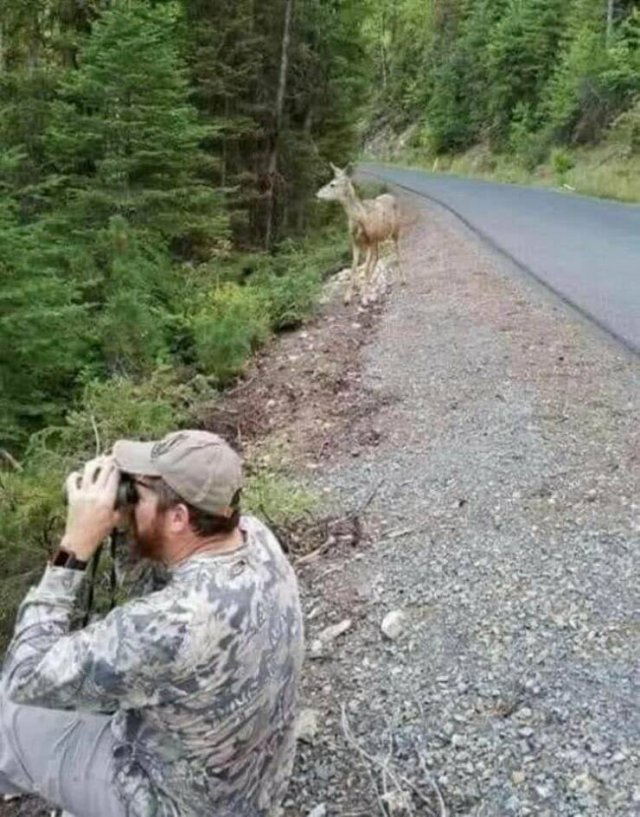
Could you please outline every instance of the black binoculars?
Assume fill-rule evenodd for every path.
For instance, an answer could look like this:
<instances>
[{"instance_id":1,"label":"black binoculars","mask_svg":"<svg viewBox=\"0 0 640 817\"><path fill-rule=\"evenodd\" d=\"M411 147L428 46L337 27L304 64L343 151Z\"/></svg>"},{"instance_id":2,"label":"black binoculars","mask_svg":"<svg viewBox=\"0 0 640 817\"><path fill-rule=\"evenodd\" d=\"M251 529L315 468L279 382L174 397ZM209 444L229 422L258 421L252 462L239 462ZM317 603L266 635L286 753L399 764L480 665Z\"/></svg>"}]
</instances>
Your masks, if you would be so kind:
<instances>
[{"instance_id":1,"label":"black binoculars","mask_svg":"<svg viewBox=\"0 0 640 817\"><path fill-rule=\"evenodd\" d=\"M139 495L135 481L132 475L123 473L118 486L115 503L115 510L118 510L135 505L139 499Z\"/></svg>"}]
</instances>

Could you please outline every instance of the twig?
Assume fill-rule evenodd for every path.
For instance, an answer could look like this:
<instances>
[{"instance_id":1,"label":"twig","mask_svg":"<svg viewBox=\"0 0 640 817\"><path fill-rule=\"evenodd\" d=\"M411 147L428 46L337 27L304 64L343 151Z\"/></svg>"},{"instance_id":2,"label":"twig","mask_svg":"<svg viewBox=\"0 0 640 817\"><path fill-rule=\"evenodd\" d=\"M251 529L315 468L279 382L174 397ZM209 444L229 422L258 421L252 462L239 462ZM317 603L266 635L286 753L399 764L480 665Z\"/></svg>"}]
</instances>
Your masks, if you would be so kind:
<instances>
[{"instance_id":1,"label":"twig","mask_svg":"<svg viewBox=\"0 0 640 817\"><path fill-rule=\"evenodd\" d=\"M393 540L417 533L421 533L430 527L429 523L424 525L420 525L412 528L406 528L397 530L381 536L381 541L388 540Z\"/></svg>"},{"instance_id":2,"label":"twig","mask_svg":"<svg viewBox=\"0 0 640 817\"><path fill-rule=\"evenodd\" d=\"M367 509L374 499L385 480L382 477L377 483L366 499L364 503L360 506L354 515L359 516Z\"/></svg>"},{"instance_id":3,"label":"twig","mask_svg":"<svg viewBox=\"0 0 640 817\"><path fill-rule=\"evenodd\" d=\"M434 778L428 772L424 758L420 752L417 752L419 763L428 784L434 791L438 800L439 810L439 817L447 817L447 811L442 794Z\"/></svg>"},{"instance_id":4,"label":"twig","mask_svg":"<svg viewBox=\"0 0 640 817\"><path fill-rule=\"evenodd\" d=\"M316 560L325 552L326 548L326 542L324 544L305 555L296 559L295 562L296 566L301 565L307 564Z\"/></svg>"},{"instance_id":5,"label":"twig","mask_svg":"<svg viewBox=\"0 0 640 817\"><path fill-rule=\"evenodd\" d=\"M4 449L0 449L0 455L6 459L13 468L19 471L23 471L23 467L6 449L2 448Z\"/></svg>"},{"instance_id":6,"label":"twig","mask_svg":"<svg viewBox=\"0 0 640 817\"><path fill-rule=\"evenodd\" d=\"M348 744L352 746L358 753L362 759L366 761L368 765L365 764L370 777L374 785L379 805L383 813L386 817L387 812L379 792L371 771L370 766L376 766L382 769L383 779L387 774L391 781L398 791L402 794L403 790L399 781L403 782L413 790L431 813L429 801L422 794L413 783L402 775L398 775L390 769L388 761L382 762L365 751L358 742L351 731L345 705L341 704L341 724L344 736Z\"/></svg>"},{"instance_id":7,"label":"twig","mask_svg":"<svg viewBox=\"0 0 640 817\"><path fill-rule=\"evenodd\" d=\"M352 734L349 725L348 719L346 712L345 705L341 704L341 722L344 735L348 743L353 746L364 761L366 761L365 766L369 777L375 791L377 803L383 817L387 817L387 812L384 802L381 798L379 793L377 784L373 775L370 765L379 765L379 761L369 756L360 746Z\"/></svg>"},{"instance_id":8,"label":"twig","mask_svg":"<svg viewBox=\"0 0 640 817\"><path fill-rule=\"evenodd\" d=\"M226 391L225 396L227 397L238 393L246 388L253 383L256 379L258 375L255 375L250 378L242 382L236 386L231 389Z\"/></svg>"},{"instance_id":9,"label":"twig","mask_svg":"<svg viewBox=\"0 0 640 817\"><path fill-rule=\"evenodd\" d=\"M380 761L366 752L359 744L351 732L344 703L341 707L342 713L341 723L344 735L348 743L353 746L363 759L367 760L371 764L379 767L383 765ZM394 782L401 792L401 787L399 787L398 780L402 782L411 789L420 800L426 808L429 814L433 815L433 811L430 802L415 784L403 775L393 773L387 770L392 780L396 778ZM444 802L435 782L429 778L429 781L436 792L438 797L441 810L439 817L447 817L446 809L442 812Z\"/></svg>"},{"instance_id":10,"label":"twig","mask_svg":"<svg viewBox=\"0 0 640 817\"><path fill-rule=\"evenodd\" d=\"M94 434L96 446L95 455L96 457L100 456L101 452L101 443L99 431L93 414L91 414L90 419L92 426Z\"/></svg>"}]
</instances>

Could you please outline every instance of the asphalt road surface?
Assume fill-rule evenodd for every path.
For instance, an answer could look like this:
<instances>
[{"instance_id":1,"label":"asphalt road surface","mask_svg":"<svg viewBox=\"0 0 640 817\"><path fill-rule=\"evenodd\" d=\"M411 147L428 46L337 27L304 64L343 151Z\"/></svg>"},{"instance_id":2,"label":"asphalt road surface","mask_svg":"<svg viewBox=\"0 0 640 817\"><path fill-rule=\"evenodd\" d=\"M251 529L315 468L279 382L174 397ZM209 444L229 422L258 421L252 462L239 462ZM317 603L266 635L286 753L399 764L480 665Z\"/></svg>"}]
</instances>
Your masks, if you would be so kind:
<instances>
[{"instance_id":1,"label":"asphalt road surface","mask_svg":"<svg viewBox=\"0 0 640 817\"><path fill-rule=\"evenodd\" d=\"M358 169L437 201L456 214L487 241L636 353L640 352L640 207L543 189L481 181L363 162Z\"/></svg>"}]
</instances>

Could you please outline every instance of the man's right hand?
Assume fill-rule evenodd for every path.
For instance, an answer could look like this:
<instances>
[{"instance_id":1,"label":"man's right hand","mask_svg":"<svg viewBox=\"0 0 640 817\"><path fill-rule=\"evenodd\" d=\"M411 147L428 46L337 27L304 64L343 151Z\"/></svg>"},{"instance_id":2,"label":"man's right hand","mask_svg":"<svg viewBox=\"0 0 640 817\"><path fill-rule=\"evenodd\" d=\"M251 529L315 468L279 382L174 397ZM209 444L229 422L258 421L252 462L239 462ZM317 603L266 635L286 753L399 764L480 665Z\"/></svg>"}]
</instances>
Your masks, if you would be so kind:
<instances>
[{"instance_id":1,"label":"man's right hand","mask_svg":"<svg viewBox=\"0 0 640 817\"><path fill-rule=\"evenodd\" d=\"M118 485L120 480L120 473L112 456L102 456L88 462L82 472L77 471L70 474L66 482L68 501L68 509L66 526L61 546L73 552L77 558L83 561L89 561L103 540L120 521L120 516L114 509Z\"/></svg>"}]
</instances>

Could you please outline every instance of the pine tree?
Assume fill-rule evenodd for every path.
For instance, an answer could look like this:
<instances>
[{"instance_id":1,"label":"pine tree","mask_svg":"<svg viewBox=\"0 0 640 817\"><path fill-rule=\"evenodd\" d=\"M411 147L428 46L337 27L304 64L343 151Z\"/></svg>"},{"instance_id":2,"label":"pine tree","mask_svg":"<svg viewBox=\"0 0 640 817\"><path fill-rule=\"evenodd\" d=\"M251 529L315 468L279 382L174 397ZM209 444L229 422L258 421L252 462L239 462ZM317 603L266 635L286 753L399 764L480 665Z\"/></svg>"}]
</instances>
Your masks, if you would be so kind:
<instances>
[{"instance_id":1,"label":"pine tree","mask_svg":"<svg viewBox=\"0 0 640 817\"><path fill-rule=\"evenodd\" d=\"M30 432L59 421L78 371L92 362L90 319L78 289L61 274L42 241L46 239L37 226L20 224L16 208L7 194L7 185L0 183L0 341L3 351L0 357L0 447L18 451ZM21 157L6 152L0 159L0 177L9 175Z\"/></svg>"},{"instance_id":2,"label":"pine tree","mask_svg":"<svg viewBox=\"0 0 640 817\"><path fill-rule=\"evenodd\" d=\"M188 101L189 92L186 70L180 62L175 35L175 20L172 7L150 7L140 0L115 5L96 23L83 55L80 70L70 72L60 88L60 100L54 107L54 120L47 139L50 160L56 172L64 177L63 196L73 202L65 214L84 228L99 229L107 226L111 217L118 215L134 228L159 236L176 250L206 249L225 235L226 219L220 197L211 184L211 166L198 144L210 130L197 123L196 113Z\"/></svg>"}]
</instances>

